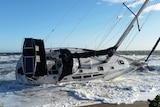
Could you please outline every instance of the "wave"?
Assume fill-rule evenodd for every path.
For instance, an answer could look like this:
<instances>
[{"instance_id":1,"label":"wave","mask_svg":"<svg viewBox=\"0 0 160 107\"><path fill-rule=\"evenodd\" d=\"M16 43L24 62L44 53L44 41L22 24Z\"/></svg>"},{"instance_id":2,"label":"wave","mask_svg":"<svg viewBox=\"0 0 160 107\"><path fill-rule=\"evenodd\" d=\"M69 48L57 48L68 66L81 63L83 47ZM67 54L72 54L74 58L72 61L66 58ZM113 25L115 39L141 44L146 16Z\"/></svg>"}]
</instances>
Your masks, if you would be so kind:
<instances>
[{"instance_id":1,"label":"wave","mask_svg":"<svg viewBox=\"0 0 160 107\"><path fill-rule=\"evenodd\" d=\"M15 55L21 55L23 53L17 52L3 52L5 53L0 53L0 56L4 56Z\"/></svg>"},{"instance_id":2,"label":"wave","mask_svg":"<svg viewBox=\"0 0 160 107\"><path fill-rule=\"evenodd\" d=\"M0 62L5 62L14 61L15 59L15 61L19 59L20 57L20 55L0 55Z\"/></svg>"},{"instance_id":3,"label":"wave","mask_svg":"<svg viewBox=\"0 0 160 107\"><path fill-rule=\"evenodd\" d=\"M16 70L12 68L10 69L0 69L0 75L6 75L10 73L15 71Z\"/></svg>"},{"instance_id":4,"label":"wave","mask_svg":"<svg viewBox=\"0 0 160 107\"><path fill-rule=\"evenodd\" d=\"M17 63L18 60L11 60L7 61L0 61L0 64L10 64Z\"/></svg>"}]
</instances>

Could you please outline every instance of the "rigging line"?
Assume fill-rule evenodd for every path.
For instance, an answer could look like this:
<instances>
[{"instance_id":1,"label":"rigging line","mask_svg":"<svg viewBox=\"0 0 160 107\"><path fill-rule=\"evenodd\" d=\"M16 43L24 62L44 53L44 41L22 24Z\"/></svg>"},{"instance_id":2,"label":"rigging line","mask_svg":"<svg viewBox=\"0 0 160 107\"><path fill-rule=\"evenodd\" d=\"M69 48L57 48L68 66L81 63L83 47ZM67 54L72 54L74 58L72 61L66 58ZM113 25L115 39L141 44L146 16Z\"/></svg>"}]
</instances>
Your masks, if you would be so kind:
<instances>
[{"instance_id":1,"label":"rigging line","mask_svg":"<svg viewBox=\"0 0 160 107\"><path fill-rule=\"evenodd\" d=\"M144 25L146 21L147 23L147 19L148 21L149 19L153 14L153 13L155 13L150 11L145 19L145 20L142 25L143 28ZM157 0L156 5L158 2L158 0ZM152 9L154 8L153 6ZM158 5L157 6L158 8ZM159 0L159 1L160 1L160 0Z\"/></svg>"},{"instance_id":2,"label":"rigging line","mask_svg":"<svg viewBox=\"0 0 160 107\"><path fill-rule=\"evenodd\" d=\"M116 36L114 36L104 44L104 46L108 44L110 41L111 43L111 39L112 40L118 36L118 35L124 27L125 26L129 25L130 22L126 23L125 24L126 20L124 19L120 21L123 21L122 25L119 27L118 26L119 30L117 30L117 33L113 34ZM124 13L125 16L128 16L126 15L127 13L127 9ZM125 22L124 23L124 21L125 21Z\"/></svg>"},{"instance_id":3,"label":"rigging line","mask_svg":"<svg viewBox=\"0 0 160 107\"><path fill-rule=\"evenodd\" d=\"M135 37L139 33L139 30L136 32L136 34L133 34L134 33L136 27L134 26L133 30L130 32L130 35L133 35L133 38L131 38L132 36L129 36L128 39L126 40L127 41L124 46L125 48L124 48L126 50L134 40L137 37ZM141 29L142 27L141 28L139 27ZM130 40L131 39L131 40Z\"/></svg>"},{"instance_id":4,"label":"rigging line","mask_svg":"<svg viewBox=\"0 0 160 107\"><path fill-rule=\"evenodd\" d=\"M138 30L135 35L133 37L128 44L125 49L126 49L130 46L137 36L139 32ZM145 23L149 18L151 15L152 14L154 14L150 12L145 19L145 21L143 22L141 27L139 28L142 29Z\"/></svg>"},{"instance_id":5,"label":"rigging line","mask_svg":"<svg viewBox=\"0 0 160 107\"><path fill-rule=\"evenodd\" d=\"M143 23L142 23L142 25L140 29L142 29L144 25L145 25L148 19L151 17L151 15L153 15L153 12L149 12ZM126 46L126 49L130 46L137 36L139 32L137 31L137 33L135 34L135 36L132 38L132 40L129 42L129 44ZM156 3L158 3L158 1ZM160 0L159 0L160 1ZM157 6L158 7L158 6ZM153 7L154 8L154 7Z\"/></svg>"},{"instance_id":6,"label":"rigging line","mask_svg":"<svg viewBox=\"0 0 160 107\"><path fill-rule=\"evenodd\" d=\"M117 30L117 34L113 34L112 38L109 39L111 40L106 41L106 42L102 47L101 45L101 49L103 47L110 42L117 36L118 36L118 35L119 31L120 31L121 31L121 29L124 24L125 23L122 23L121 28L120 28L117 26L119 29L119 30L118 32ZM109 34L108 32L108 36L111 35L112 31L115 29L117 29L116 27L117 24L123 21L122 19L124 18L119 18L121 19L117 21L120 21L116 24L112 26L114 26L114 29L113 28ZM127 10L126 10L122 13L123 17L127 12Z\"/></svg>"},{"instance_id":7,"label":"rigging line","mask_svg":"<svg viewBox=\"0 0 160 107\"><path fill-rule=\"evenodd\" d=\"M108 25L109 22L111 21L107 22L106 24L100 27L99 29L93 32L92 32L92 34L89 34L89 35L92 35L92 37L93 37L94 34L96 34L98 32L100 33L96 36L96 39L94 39L95 41L98 40L99 37L99 38L102 32L102 30L101 29L106 28L107 25ZM91 38L90 36L88 36L87 40L86 38L84 42L88 41ZM95 47L96 50L96 47ZM101 30L101 32L100 31ZM93 39L93 38L92 38ZM102 39L103 40L103 39ZM88 43L88 42L87 42Z\"/></svg>"},{"instance_id":8,"label":"rigging line","mask_svg":"<svg viewBox=\"0 0 160 107\"><path fill-rule=\"evenodd\" d=\"M139 32L139 30L138 30L131 40L130 39L130 43L129 41L127 46L127 42L126 45L125 50L130 46L137 36ZM145 20L140 28L141 29L142 29L144 24L145 24L147 18L148 20L148 17L147 17L146 16ZM135 31L135 26L131 33L132 36L134 29ZM149 15L148 14L148 16L149 16Z\"/></svg>"},{"instance_id":9,"label":"rigging line","mask_svg":"<svg viewBox=\"0 0 160 107\"><path fill-rule=\"evenodd\" d=\"M107 39L107 37L109 37L109 36L112 33L113 30L116 29L116 25L121 22L120 21L122 21L122 18L121 18L117 21L116 24L115 24L111 27L111 30L109 30L109 32L104 35L104 38L102 38L102 40L101 40L101 44L100 43L101 47L99 46L99 48L103 48L105 45L108 44L111 40L115 38L115 36L117 36L116 34L115 36L112 36L112 38L110 39L105 43L105 40ZM124 11L123 14L126 14L127 10ZM124 25L124 22L121 27ZM117 34L120 33L117 31ZM102 44L104 44L103 47ZM120 28L119 30L121 30ZM104 42L102 43L102 42ZM117 13L118 14L118 13ZM117 20L117 19L116 20ZM107 35L107 36L106 35ZM105 37L106 36L106 37Z\"/></svg>"},{"instance_id":10,"label":"rigging line","mask_svg":"<svg viewBox=\"0 0 160 107\"><path fill-rule=\"evenodd\" d=\"M105 26L107 26L110 22L110 26L112 27L112 23L116 21L112 19L114 19L117 18L116 20L117 22L118 17L117 13L118 14L119 14L123 7L120 7L116 13L115 14L114 16L113 14L113 18L111 17L109 22L107 22ZM112 31L112 28L108 27L111 29ZM105 33L107 31L106 29ZM116 17L115 18L115 16L116 16ZM121 19L121 18L120 17L120 19ZM114 26L114 25L113 24L113 26ZM103 39L102 38L102 40L103 40Z\"/></svg>"},{"instance_id":11,"label":"rigging line","mask_svg":"<svg viewBox=\"0 0 160 107\"><path fill-rule=\"evenodd\" d=\"M78 0L76 0L74 4L73 2L73 4L69 10L67 12L58 22L55 26L56 27L52 27L54 28L44 37L44 41L46 42L54 31L63 21L68 15L77 4L78 2Z\"/></svg>"},{"instance_id":12,"label":"rigging line","mask_svg":"<svg viewBox=\"0 0 160 107\"><path fill-rule=\"evenodd\" d=\"M113 34L115 35L107 41L106 42L102 47L103 47L113 40L115 38L118 36L120 35L118 35L120 31L123 27L125 24L123 22L119 30L119 32L117 29L117 33ZM127 25L131 22L127 22L129 23L125 25Z\"/></svg>"},{"instance_id":13,"label":"rigging line","mask_svg":"<svg viewBox=\"0 0 160 107\"><path fill-rule=\"evenodd\" d=\"M76 25L71 31L71 33L70 31L60 45L60 48L64 43L69 37L77 28L87 15L93 8L96 4L95 2L99 1L97 0L95 0L95 1L92 5L91 7L84 15Z\"/></svg>"},{"instance_id":14,"label":"rigging line","mask_svg":"<svg viewBox=\"0 0 160 107\"><path fill-rule=\"evenodd\" d=\"M127 45L125 49L126 49L130 46L137 36L139 32L138 30L135 35L131 40L128 45Z\"/></svg>"},{"instance_id":15,"label":"rigging line","mask_svg":"<svg viewBox=\"0 0 160 107\"><path fill-rule=\"evenodd\" d=\"M101 29L105 28L109 28L107 27L110 22L110 26L111 24L111 22L115 22L111 16L110 20L112 21L108 21L105 25L102 26L92 34L96 34L98 32L100 33L95 37L97 38L93 40L98 40L98 39L100 36L102 32L100 32L100 30L103 31ZM120 7L118 10L118 12L114 15L114 19L115 17L118 13L121 13L119 11L121 11L123 7ZM84 42L89 41L87 40L91 37L89 36L88 35L87 39L84 40ZM104 40L103 38L105 38L104 36L102 39L101 41ZM89 34L93 36L92 37L94 36L91 34ZM96 48L97 47L93 48L96 49ZM107 31L106 29L105 32Z\"/></svg>"},{"instance_id":16,"label":"rigging line","mask_svg":"<svg viewBox=\"0 0 160 107\"><path fill-rule=\"evenodd\" d=\"M134 40L138 34L139 32L137 30L136 34L133 34L135 30L136 27L134 27L130 34L131 35L133 35L132 39L130 35L127 40L125 41L127 41L124 46L125 48L124 49L126 50Z\"/></svg>"},{"instance_id":17,"label":"rigging line","mask_svg":"<svg viewBox=\"0 0 160 107\"><path fill-rule=\"evenodd\" d=\"M120 17L120 20L117 21L117 18L116 21L116 22L113 26L112 23L115 22L115 20L112 19L114 18L110 17L112 18L109 20L114 20L107 22L105 26L107 26L108 23L110 23L110 26L107 27L107 29L110 28L109 30L106 30L104 35L101 40L99 44L96 48L96 49L100 49L98 48L102 47L102 45L104 42L108 37L115 27L120 21L121 19ZM121 8L119 9L118 10L114 16L113 17L117 16L118 12L119 14L120 12L121 11L123 7L119 7ZM98 38L100 34L96 37ZM109 32L108 33L108 31L109 31Z\"/></svg>"},{"instance_id":18,"label":"rigging line","mask_svg":"<svg viewBox=\"0 0 160 107\"><path fill-rule=\"evenodd\" d=\"M125 48L124 48L126 50L130 44L132 43L133 40L135 39L135 36L139 33L137 32L136 35L131 39L131 41L128 40L131 38L131 36L128 37L128 39L126 40L127 41L124 46ZM137 15L126 5L124 3L123 4L134 15L134 17L136 17L137 18L137 27L138 27L138 31L140 31L139 21L138 21ZM133 35L133 33L135 29L135 27L133 28L133 30L130 32L130 35ZM128 43L128 42L130 42ZM127 45L127 44L129 44Z\"/></svg>"},{"instance_id":19,"label":"rigging line","mask_svg":"<svg viewBox=\"0 0 160 107\"><path fill-rule=\"evenodd\" d=\"M97 49L99 49L107 38L111 33L113 29L114 29L117 24L118 24L119 20L111 27L112 30L108 30L110 31L106 34L105 33L101 41L97 47Z\"/></svg>"},{"instance_id":20,"label":"rigging line","mask_svg":"<svg viewBox=\"0 0 160 107\"><path fill-rule=\"evenodd\" d=\"M151 12L148 13L148 15L145 21L143 22L145 22L152 16L154 12L149 11ZM156 4L160 2L160 0L158 0L154 3ZM154 6L153 6L151 10L153 11L155 10L153 10ZM158 5L155 6L158 7Z\"/></svg>"},{"instance_id":21,"label":"rigging line","mask_svg":"<svg viewBox=\"0 0 160 107\"><path fill-rule=\"evenodd\" d=\"M145 23L146 25L146 21L150 18L153 13L154 12L149 12L147 16L142 24L142 25L140 29L142 29L144 25ZM130 46L137 36L139 32L137 30L137 32L134 36L126 47L125 49L126 49ZM158 3L158 2L159 1L155 2ZM153 8L154 8L154 7L153 6Z\"/></svg>"},{"instance_id":22,"label":"rigging line","mask_svg":"<svg viewBox=\"0 0 160 107\"><path fill-rule=\"evenodd\" d=\"M129 43L128 41L128 46L126 42L126 45L125 50L128 49L128 48L133 42L137 36L139 32L139 30L138 30L131 40L130 41ZM135 26L134 28L131 33L133 33L134 29L135 31ZM142 26L139 28L142 29ZM127 40L129 41L129 39Z\"/></svg>"},{"instance_id":23,"label":"rigging line","mask_svg":"<svg viewBox=\"0 0 160 107\"><path fill-rule=\"evenodd\" d=\"M111 37L108 41L104 42L103 42L103 46L102 43L100 48L102 48L107 44L113 40L117 35L115 35ZM112 34L111 33L111 31L110 31L108 35ZM107 39L105 37L104 41ZM118 24L117 22L115 26ZM121 19L120 18L120 20L121 20Z\"/></svg>"}]
</instances>

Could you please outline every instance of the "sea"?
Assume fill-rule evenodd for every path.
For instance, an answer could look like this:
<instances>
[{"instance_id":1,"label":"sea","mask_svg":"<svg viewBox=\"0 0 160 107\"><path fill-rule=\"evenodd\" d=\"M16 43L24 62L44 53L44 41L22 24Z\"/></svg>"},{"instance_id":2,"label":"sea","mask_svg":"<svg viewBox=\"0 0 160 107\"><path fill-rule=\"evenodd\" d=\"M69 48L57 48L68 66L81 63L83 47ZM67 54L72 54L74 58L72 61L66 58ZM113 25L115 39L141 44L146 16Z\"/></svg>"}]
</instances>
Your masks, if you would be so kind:
<instances>
[{"instance_id":1,"label":"sea","mask_svg":"<svg viewBox=\"0 0 160 107\"><path fill-rule=\"evenodd\" d=\"M102 103L117 104L131 104L137 101L146 101L149 99L154 99L156 95L160 94L160 52L156 51L151 56L148 61L146 66L144 66L142 70L138 70L108 81L104 81L100 79L92 80L89 81L71 82L52 84L44 84L39 86L35 86L22 84L16 81L15 75L15 71L17 62L21 56L21 53L0 53L0 107L63 107L80 106L94 104ZM127 57L143 62L147 57L150 51L121 51L117 53L122 54Z\"/></svg>"}]
</instances>

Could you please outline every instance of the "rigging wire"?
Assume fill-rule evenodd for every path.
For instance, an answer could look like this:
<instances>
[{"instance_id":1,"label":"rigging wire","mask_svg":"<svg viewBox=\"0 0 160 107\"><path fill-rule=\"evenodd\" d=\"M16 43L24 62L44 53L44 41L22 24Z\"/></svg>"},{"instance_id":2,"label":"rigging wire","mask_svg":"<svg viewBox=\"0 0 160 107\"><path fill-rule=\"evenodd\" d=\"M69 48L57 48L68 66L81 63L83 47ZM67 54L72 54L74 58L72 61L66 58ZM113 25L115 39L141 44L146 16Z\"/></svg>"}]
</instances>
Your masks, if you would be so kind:
<instances>
[{"instance_id":1,"label":"rigging wire","mask_svg":"<svg viewBox=\"0 0 160 107\"><path fill-rule=\"evenodd\" d=\"M63 21L69 14L77 4L78 2L78 0L75 0L75 1L71 7L67 12L59 21L48 34L44 37L44 41L46 42L50 37L51 35L55 30Z\"/></svg>"},{"instance_id":2,"label":"rigging wire","mask_svg":"<svg viewBox=\"0 0 160 107\"><path fill-rule=\"evenodd\" d=\"M99 49L105 46L104 45L106 45L107 42L108 45L108 41L109 42L114 38L116 38L114 36L110 38L106 43L104 41L108 39L106 38L110 36L109 35L113 32L111 31L116 27L114 26L117 26L120 21L119 19L111 28L112 30L111 30L106 34L104 36L101 41L102 42L98 45L97 49L98 47ZM105 44L103 45L101 44ZM105 38L105 36L106 36L106 37Z\"/></svg>"},{"instance_id":3,"label":"rigging wire","mask_svg":"<svg viewBox=\"0 0 160 107\"><path fill-rule=\"evenodd\" d=\"M102 48L112 41L112 40L118 36L119 36L119 34L124 27L124 26L129 24L131 22L126 23L128 24L123 23L127 21L125 19L121 20L123 19L119 20L122 22L123 21L122 25L119 27L118 26L119 30L118 29L116 33L114 33L114 36L107 41L106 42L101 48ZM127 12L126 10L123 14L125 17L127 13ZM119 23L120 23L120 22L119 21Z\"/></svg>"},{"instance_id":4,"label":"rigging wire","mask_svg":"<svg viewBox=\"0 0 160 107\"><path fill-rule=\"evenodd\" d=\"M111 27L111 30L109 32L107 32L107 34L104 35L108 35L106 37L109 37L109 35L111 35L112 34L111 38L108 41L107 38L103 38L101 42L101 47L98 48L102 48L105 47L106 45L109 44L110 42L113 41L114 38L116 38L117 36L119 36L119 33L122 31L122 29L125 24L126 20L124 19L124 16L126 16L127 12L128 12L126 9L125 10L123 9L124 10L122 14L123 15L122 18L119 19L119 20L116 19L117 22ZM122 25L119 27L119 25L117 24L122 23ZM116 32L113 32L115 28L116 29ZM117 14L120 13L118 12ZM123 6L121 8L123 8ZM119 29L118 31L117 29ZM123 22L122 21L123 21ZM118 25L118 26L117 26ZM117 33L116 33L117 32ZM113 33L113 34L112 33ZM107 41L106 40L107 40ZM106 42L105 41L106 41ZM103 43L102 43L103 42ZM103 44L103 45L102 45Z\"/></svg>"},{"instance_id":5,"label":"rigging wire","mask_svg":"<svg viewBox=\"0 0 160 107\"><path fill-rule=\"evenodd\" d=\"M106 31L99 44L96 48L96 49L100 49L102 46L102 45L107 38L108 38L111 33L115 28L115 26L119 23L121 19L120 17L120 20L115 19L117 20L116 21L112 19L114 19L116 18L112 18L112 16L110 20L112 20L114 21L110 21L106 23L106 27L108 23L110 23L108 27L108 28L107 27ZM117 16L117 14L119 14L123 7L119 7L121 8L119 9L118 10L113 17ZM111 24L114 22L115 22L115 24ZM98 34L97 39L99 36ZM107 30L109 28L111 29ZM108 33L108 31L109 31L109 32Z\"/></svg>"},{"instance_id":6,"label":"rigging wire","mask_svg":"<svg viewBox=\"0 0 160 107\"><path fill-rule=\"evenodd\" d=\"M140 29L142 29L145 24L146 24L147 20L149 20L149 19L153 14L153 12L149 12L147 16L142 24L142 25ZM135 35L133 37L128 44L129 45L126 45L125 49L126 49L130 46L137 36L139 32L138 30ZM156 5L158 2L158 0L157 0ZM153 6L153 8L154 8L154 7ZM159 0L159 1L160 1L160 0Z\"/></svg>"},{"instance_id":7,"label":"rigging wire","mask_svg":"<svg viewBox=\"0 0 160 107\"><path fill-rule=\"evenodd\" d=\"M93 8L96 4L96 2L99 0L95 0L94 2L89 9L79 21L71 31L66 35L65 39L61 42L60 46L62 46L64 43L69 37L77 28L87 15Z\"/></svg>"},{"instance_id":8,"label":"rigging wire","mask_svg":"<svg viewBox=\"0 0 160 107\"><path fill-rule=\"evenodd\" d=\"M129 47L136 37L138 35L139 31L137 31L135 35L134 33L134 35L131 39L131 36L129 36L127 40L125 41L127 41L125 45L124 44L125 49L124 47L125 50ZM131 35L133 35L135 29L137 28L135 27L134 27L130 34Z\"/></svg>"}]
</instances>

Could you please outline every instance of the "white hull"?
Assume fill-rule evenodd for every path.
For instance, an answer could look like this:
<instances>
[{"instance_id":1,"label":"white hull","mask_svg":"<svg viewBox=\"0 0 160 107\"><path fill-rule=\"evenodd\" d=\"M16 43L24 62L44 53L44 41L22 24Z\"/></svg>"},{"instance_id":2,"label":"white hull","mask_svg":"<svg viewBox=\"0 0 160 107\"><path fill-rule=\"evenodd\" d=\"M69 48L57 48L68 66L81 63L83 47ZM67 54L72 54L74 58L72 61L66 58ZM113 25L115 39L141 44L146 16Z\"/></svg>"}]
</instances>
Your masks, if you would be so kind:
<instances>
[{"instance_id":1,"label":"white hull","mask_svg":"<svg viewBox=\"0 0 160 107\"><path fill-rule=\"evenodd\" d=\"M98 60L101 60L105 58L105 56L95 57L89 58L85 58L81 59L81 68L76 67L78 66L78 64L77 59L74 59L73 70L72 74L65 76L60 80L59 79L62 73L62 70L58 70L60 71L56 74L49 74L41 76L37 76L33 77L30 78L25 75L20 75L22 74L18 73L18 68L22 67L23 66L22 61L23 63L22 58L18 61L17 66L16 75L16 79L20 82L26 84L32 84L36 85L45 84L55 84L58 82L78 81L84 81L101 78L101 79L105 80L109 80L114 78L132 71L136 70L138 67L134 65L132 61L120 56L116 55L115 55L111 57L111 59L106 63L102 63Z\"/></svg>"}]
</instances>

